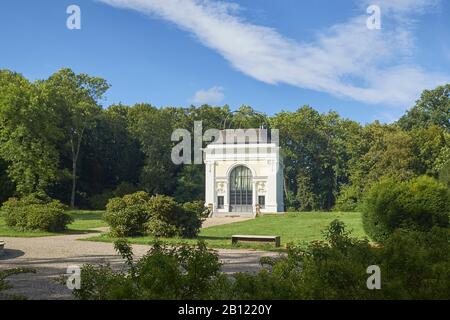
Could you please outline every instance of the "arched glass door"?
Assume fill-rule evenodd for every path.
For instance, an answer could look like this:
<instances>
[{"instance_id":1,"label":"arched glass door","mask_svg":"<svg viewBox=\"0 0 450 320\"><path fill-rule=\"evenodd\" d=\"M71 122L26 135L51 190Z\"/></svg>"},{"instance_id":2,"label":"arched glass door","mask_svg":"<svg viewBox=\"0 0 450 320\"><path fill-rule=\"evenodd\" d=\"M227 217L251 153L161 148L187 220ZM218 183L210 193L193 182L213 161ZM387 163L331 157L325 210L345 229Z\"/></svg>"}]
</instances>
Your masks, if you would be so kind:
<instances>
[{"instance_id":1,"label":"arched glass door","mask_svg":"<svg viewBox=\"0 0 450 320\"><path fill-rule=\"evenodd\" d=\"M252 174L249 168L243 166L239 166L234 168L230 175L230 212L252 212L253 187L252 178Z\"/></svg>"}]
</instances>

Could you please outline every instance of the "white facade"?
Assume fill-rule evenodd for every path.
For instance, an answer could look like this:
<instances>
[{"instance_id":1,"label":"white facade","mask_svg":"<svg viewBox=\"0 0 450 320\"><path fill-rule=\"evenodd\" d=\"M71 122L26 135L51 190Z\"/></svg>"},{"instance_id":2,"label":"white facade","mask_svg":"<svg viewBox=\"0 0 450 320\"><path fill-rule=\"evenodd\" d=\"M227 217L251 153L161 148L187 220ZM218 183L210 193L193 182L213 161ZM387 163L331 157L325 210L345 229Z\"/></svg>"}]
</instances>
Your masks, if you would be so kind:
<instances>
[{"instance_id":1,"label":"white facade","mask_svg":"<svg viewBox=\"0 0 450 320\"><path fill-rule=\"evenodd\" d=\"M283 189L283 172L282 161L280 157L278 144L266 140L262 143L255 141L248 143L211 143L205 149L205 164L206 172L205 179L206 187L205 204L213 206L213 216L228 215L256 215L256 205L259 204L262 213L271 213L284 212Z\"/></svg>"}]
</instances>

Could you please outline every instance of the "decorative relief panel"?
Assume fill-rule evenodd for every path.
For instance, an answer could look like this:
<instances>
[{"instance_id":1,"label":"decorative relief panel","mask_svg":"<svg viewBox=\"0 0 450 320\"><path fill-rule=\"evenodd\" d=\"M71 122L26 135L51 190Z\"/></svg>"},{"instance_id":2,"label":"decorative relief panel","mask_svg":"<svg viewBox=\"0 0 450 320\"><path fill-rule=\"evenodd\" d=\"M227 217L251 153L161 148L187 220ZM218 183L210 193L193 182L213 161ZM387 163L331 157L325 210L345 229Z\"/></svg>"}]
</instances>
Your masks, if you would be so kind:
<instances>
[{"instance_id":1,"label":"decorative relief panel","mask_svg":"<svg viewBox=\"0 0 450 320\"><path fill-rule=\"evenodd\" d=\"M257 181L256 187L258 194L265 194L266 192L266 182L264 181L259 181L258 183Z\"/></svg>"},{"instance_id":2,"label":"decorative relief panel","mask_svg":"<svg viewBox=\"0 0 450 320\"><path fill-rule=\"evenodd\" d=\"M226 183L224 182L218 182L216 187L217 193L218 194L225 194L226 192Z\"/></svg>"}]
</instances>

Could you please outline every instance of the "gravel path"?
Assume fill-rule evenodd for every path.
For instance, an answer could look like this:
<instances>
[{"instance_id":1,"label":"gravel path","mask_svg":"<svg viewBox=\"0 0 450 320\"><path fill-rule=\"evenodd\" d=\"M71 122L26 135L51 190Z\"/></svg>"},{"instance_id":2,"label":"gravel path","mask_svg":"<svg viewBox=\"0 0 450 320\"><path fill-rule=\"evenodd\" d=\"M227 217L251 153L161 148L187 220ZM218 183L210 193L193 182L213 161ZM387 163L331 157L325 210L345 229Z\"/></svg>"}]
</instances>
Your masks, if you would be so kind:
<instances>
[{"instance_id":1,"label":"gravel path","mask_svg":"<svg viewBox=\"0 0 450 320\"><path fill-rule=\"evenodd\" d=\"M241 217L213 217L205 219L205 220L202 225L202 228L207 228L220 225L228 224L232 223L245 221L254 219L255 218Z\"/></svg>"},{"instance_id":2,"label":"gravel path","mask_svg":"<svg viewBox=\"0 0 450 320\"><path fill-rule=\"evenodd\" d=\"M80 266L87 263L95 264L108 262L115 266L119 267L123 265L123 261L114 250L112 243L106 243L86 241L78 241L81 239L91 237L93 233L87 234L69 235L35 238L11 238L5 237L5 254L0 257L0 270L18 267L31 267L37 270L37 274L20 274L7 279L14 287L9 293L19 294L32 299L72 299L71 291L56 281L60 276L65 274L69 266ZM262 256L274 256L278 254L271 252L246 250L218 249L219 257L224 264L223 271L228 273L257 271L260 267L259 261ZM135 256L140 257L148 251L149 245L132 245ZM104 230L96 230L97 233Z\"/></svg>"}]
</instances>

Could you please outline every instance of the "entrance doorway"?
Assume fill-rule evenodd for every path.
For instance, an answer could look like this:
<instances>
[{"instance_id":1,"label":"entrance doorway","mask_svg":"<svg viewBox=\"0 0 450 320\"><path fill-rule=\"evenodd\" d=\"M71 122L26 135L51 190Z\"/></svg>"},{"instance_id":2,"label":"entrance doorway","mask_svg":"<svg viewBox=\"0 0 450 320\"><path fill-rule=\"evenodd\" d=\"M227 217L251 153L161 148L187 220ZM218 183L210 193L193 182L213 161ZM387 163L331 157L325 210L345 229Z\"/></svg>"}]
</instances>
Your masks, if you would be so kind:
<instances>
[{"instance_id":1,"label":"entrance doorway","mask_svg":"<svg viewBox=\"0 0 450 320\"><path fill-rule=\"evenodd\" d=\"M244 166L238 166L231 171L230 178L230 193L229 197L230 201L230 212L242 212L249 213L253 211L253 185L252 174L250 169Z\"/></svg>"}]
</instances>

